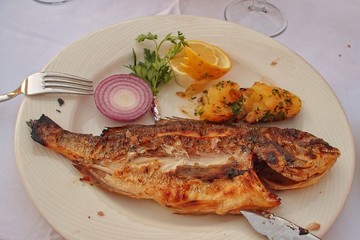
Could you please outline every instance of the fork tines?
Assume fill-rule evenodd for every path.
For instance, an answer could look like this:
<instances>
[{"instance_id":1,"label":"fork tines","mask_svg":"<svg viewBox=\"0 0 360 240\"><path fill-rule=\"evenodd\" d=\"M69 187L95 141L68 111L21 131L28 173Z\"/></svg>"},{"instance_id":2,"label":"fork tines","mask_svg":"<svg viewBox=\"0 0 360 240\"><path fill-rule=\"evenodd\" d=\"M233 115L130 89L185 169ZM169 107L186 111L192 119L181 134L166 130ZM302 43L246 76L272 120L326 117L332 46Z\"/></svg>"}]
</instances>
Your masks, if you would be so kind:
<instances>
[{"instance_id":1,"label":"fork tines","mask_svg":"<svg viewBox=\"0 0 360 240\"><path fill-rule=\"evenodd\" d=\"M60 73L46 72L46 73L43 77L43 84L44 88L48 89L50 88L59 91L63 90L67 92L77 93L78 94L93 94L93 85L92 81L81 77L68 74Z\"/></svg>"}]
</instances>

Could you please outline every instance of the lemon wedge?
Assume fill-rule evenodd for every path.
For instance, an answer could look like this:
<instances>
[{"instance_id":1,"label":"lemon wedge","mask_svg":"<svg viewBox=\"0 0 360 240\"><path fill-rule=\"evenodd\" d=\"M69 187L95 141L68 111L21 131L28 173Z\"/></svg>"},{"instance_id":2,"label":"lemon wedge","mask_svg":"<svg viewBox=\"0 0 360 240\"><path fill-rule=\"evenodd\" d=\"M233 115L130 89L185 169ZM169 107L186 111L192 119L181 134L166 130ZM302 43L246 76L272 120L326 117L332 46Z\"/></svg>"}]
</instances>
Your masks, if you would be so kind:
<instances>
[{"instance_id":1,"label":"lemon wedge","mask_svg":"<svg viewBox=\"0 0 360 240\"><path fill-rule=\"evenodd\" d=\"M179 85L185 88L188 88L193 82L194 84L194 79L193 79L185 72L184 71L182 61L183 63L183 59L182 57L180 58L174 57L170 62L171 67L174 74L175 80Z\"/></svg>"},{"instance_id":2,"label":"lemon wedge","mask_svg":"<svg viewBox=\"0 0 360 240\"><path fill-rule=\"evenodd\" d=\"M216 53L213 46L203 42L195 40L190 40L192 41L188 41L189 46L185 47L185 54L188 55L188 52L186 51L191 51L206 62L210 64L215 65L218 63L218 59L216 55Z\"/></svg>"},{"instance_id":3,"label":"lemon wedge","mask_svg":"<svg viewBox=\"0 0 360 240\"><path fill-rule=\"evenodd\" d=\"M201 91L206 84L210 81L221 77L227 73L231 68L231 62L229 57L223 50L216 46L197 40L189 40L187 46L176 56L169 62L175 75L175 79L177 83L187 89L191 96L192 95Z\"/></svg>"}]
</instances>

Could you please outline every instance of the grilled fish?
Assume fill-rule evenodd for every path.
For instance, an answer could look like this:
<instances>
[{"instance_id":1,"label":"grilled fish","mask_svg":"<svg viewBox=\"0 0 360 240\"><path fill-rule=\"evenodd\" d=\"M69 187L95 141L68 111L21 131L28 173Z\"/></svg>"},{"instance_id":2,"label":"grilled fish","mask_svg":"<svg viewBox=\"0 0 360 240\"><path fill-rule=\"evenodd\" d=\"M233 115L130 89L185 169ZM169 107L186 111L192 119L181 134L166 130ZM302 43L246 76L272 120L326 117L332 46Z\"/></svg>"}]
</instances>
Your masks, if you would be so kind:
<instances>
[{"instance_id":1,"label":"grilled fish","mask_svg":"<svg viewBox=\"0 0 360 240\"><path fill-rule=\"evenodd\" d=\"M289 189L307 186L316 182L333 165L340 154L339 150L331 146L326 142L308 133L293 129L281 129L273 127L251 127L247 125L214 124L196 120L180 119L162 120L153 125L130 125L105 129L100 136L75 133L63 129L48 117L43 115L37 120L29 120L28 125L32 128L31 135L33 140L61 154L72 161L73 165L96 185L108 190L135 198L151 199L166 207L171 208L174 212L184 214L203 214L207 213L226 214L240 214L239 210L252 209L268 209L280 205L280 199L265 186L261 178L273 189Z\"/></svg>"}]
</instances>

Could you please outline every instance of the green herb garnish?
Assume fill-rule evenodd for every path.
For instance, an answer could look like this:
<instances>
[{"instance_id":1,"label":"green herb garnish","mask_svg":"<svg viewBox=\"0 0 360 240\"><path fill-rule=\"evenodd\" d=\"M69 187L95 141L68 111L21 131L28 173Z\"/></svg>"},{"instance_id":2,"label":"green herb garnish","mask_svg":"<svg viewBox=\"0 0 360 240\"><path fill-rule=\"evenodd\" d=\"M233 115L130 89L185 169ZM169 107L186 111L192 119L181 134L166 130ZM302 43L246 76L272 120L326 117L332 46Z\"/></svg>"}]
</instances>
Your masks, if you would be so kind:
<instances>
[{"instance_id":1,"label":"green herb garnish","mask_svg":"<svg viewBox=\"0 0 360 240\"><path fill-rule=\"evenodd\" d=\"M154 41L155 46L155 50L151 51L150 49L144 48L144 61L137 62L137 57L134 49L132 50L133 54L134 64L126 66L128 68L133 72L131 73L143 79L148 83L151 88L155 97L158 94L161 87L168 82L173 78L171 67L169 65L169 61L177 54L187 45L184 35L178 31L177 36L173 36L170 32L160 43L157 42L158 36L151 33L145 34L140 34L135 40L140 43L146 40ZM169 42L173 44L168 50L162 58L159 53L162 46L165 42Z\"/></svg>"},{"instance_id":2,"label":"green herb garnish","mask_svg":"<svg viewBox=\"0 0 360 240\"><path fill-rule=\"evenodd\" d=\"M232 110L232 112L234 115L238 115L239 114L243 111L242 106L242 102L240 101L236 102L234 102L229 104Z\"/></svg>"}]
</instances>

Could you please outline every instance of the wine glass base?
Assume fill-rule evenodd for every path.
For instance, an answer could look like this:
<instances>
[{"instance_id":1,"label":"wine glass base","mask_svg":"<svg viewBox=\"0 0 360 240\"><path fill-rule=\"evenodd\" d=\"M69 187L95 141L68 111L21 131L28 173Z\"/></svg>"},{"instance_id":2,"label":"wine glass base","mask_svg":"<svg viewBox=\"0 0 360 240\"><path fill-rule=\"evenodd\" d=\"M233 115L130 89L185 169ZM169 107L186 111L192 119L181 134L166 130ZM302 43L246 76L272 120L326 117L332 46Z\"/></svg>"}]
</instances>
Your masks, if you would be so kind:
<instances>
[{"instance_id":1,"label":"wine glass base","mask_svg":"<svg viewBox=\"0 0 360 240\"><path fill-rule=\"evenodd\" d=\"M272 37L276 36L280 34L286 29L287 25L287 19L285 15L281 12L279 8L269 3L263 3L263 8L258 8L253 6L253 0L243 0L230 3L226 8L224 14L225 20L231 22L237 23L245 26Z\"/></svg>"},{"instance_id":2,"label":"wine glass base","mask_svg":"<svg viewBox=\"0 0 360 240\"><path fill-rule=\"evenodd\" d=\"M55 4L62 4L67 2L70 0L34 0L34 1L44 4L50 4L48 5Z\"/></svg>"}]
</instances>

